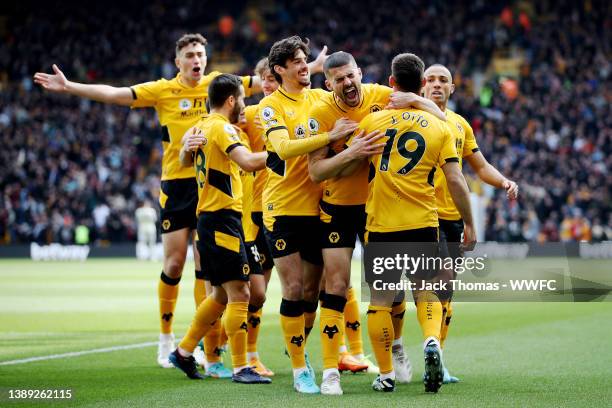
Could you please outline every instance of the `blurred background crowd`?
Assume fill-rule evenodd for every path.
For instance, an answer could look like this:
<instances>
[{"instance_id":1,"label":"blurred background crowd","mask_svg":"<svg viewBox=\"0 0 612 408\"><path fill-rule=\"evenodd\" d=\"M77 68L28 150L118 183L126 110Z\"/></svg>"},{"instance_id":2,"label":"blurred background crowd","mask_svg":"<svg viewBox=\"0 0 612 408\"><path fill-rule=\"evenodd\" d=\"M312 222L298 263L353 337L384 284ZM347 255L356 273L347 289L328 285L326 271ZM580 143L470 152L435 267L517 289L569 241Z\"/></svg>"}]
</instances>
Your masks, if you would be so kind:
<instances>
[{"instance_id":1,"label":"blurred background crowd","mask_svg":"<svg viewBox=\"0 0 612 408\"><path fill-rule=\"evenodd\" d=\"M486 241L611 241L612 137L612 3L598 0L514 1L379 1L363 7L349 0L331 0L317 4L307 0L218 2L154 0L144 3L130 0L82 3L72 0L51 4L25 0L0 7L0 243L91 241L100 243L136 240L135 209L147 200L157 201L161 158L161 131L153 110L116 107L43 92L31 80L36 71L51 72L51 63L57 63L70 80L125 86L175 75L174 44L184 32L201 32L208 40L209 69L250 75L257 60L266 55L273 41L296 33L309 38L314 55L326 44L331 51L344 50L353 53L364 73L364 82L387 83L391 57L406 50L420 55L427 65L440 62L451 68L457 88L449 107L469 119L484 156L506 176L520 183L520 200L511 203L502 192L484 186L466 169L469 185L486 206ZM322 75L316 75L312 86L322 86Z\"/></svg>"}]
</instances>

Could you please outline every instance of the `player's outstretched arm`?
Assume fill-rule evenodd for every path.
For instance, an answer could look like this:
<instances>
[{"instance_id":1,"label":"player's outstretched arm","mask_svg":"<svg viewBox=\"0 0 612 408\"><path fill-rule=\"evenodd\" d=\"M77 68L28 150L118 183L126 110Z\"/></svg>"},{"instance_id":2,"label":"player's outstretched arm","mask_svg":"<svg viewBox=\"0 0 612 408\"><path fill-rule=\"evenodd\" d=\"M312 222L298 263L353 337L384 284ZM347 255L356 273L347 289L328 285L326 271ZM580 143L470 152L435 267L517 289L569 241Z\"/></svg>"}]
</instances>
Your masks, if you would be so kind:
<instances>
[{"instance_id":1,"label":"player's outstretched arm","mask_svg":"<svg viewBox=\"0 0 612 408\"><path fill-rule=\"evenodd\" d=\"M55 74L39 73L34 74L34 82L40 85L46 90L59 93L65 93L101 102L127 106L131 106L134 100L133 94L131 89L127 87L115 87L107 85L93 84L85 84L69 81L55 63L52 67Z\"/></svg>"},{"instance_id":2,"label":"player's outstretched arm","mask_svg":"<svg viewBox=\"0 0 612 408\"><path fill-rule=\"evenodd\" d=\"M362 130L359 134L354 137L349 147L333 157L327 158L328 151L329 147L325 147L309 154L309 172L311 180L317 183L330 178L349 175L362 165L363 160L372 155L382 153L385 144L376 143L384 136L377 131L367 134Z\"/></svg>"},{"instance_id":3,"label":"player's outstretched arm","mask_svg":"<svg viewBox=\"0 0 612 408\"><path fill-rule=\"evenodd\" d=\"M451 196L464 222L464 241L465 249L471 250L476 242L476 235L471 210L468 187L458 162L448 162L441 167L444 173Z\"/></svg>"},{"instance_id":4,"label":"player's outstretched arm","mask_svg":"<svg viewBox=\"0 0 612 408\"><path fill-rule=\"evenodd\" d=\"M268 137L275 151L282 160L286 160L298 156L312 152L321 148L330 143L350 135L358 126L356 122L343 118L337 120L332 130L328 132L301 139L290 139L288 132L286 128L276 129L269 132Z\"/></svg>"},{"instance_id":5,"label":"player's outstretched arm","mask_svg":"<svg viewBox=\"0 0 612 408\"><path fill-rule=\"evenodd\" d=\"M396 91L390 95L388 104L386 108L389 109L398 109L415 108L426 111L434 115L440 119L446 122L446 116L442 110L432 101L428 99L411 92L404 92Z\"/></svg>"},{"instance_id":6,"label":"player's outstretched arm","mask_svg":"<svg viewBox=\"0 0 612 408\"><path fill-rule=\"evenodd\" d=\"M261 170L265 167L267 156L267 152L262 152L252 153L245 147L241 145L232 149L229 154L230 159L235 162L245 171L249 172Z\"/></svg>"},{"instance_id":7,"label":"player's outstretched arm","mask_svg":"<svg viewBox=\"0 0 612 408\"><path fill-rule=\"evenodd\" d=\"M469 163L471 167L481 180L490 185L497 188L502 188L506 190L508 198L512 200L516 199L518 195L518 184L515 182L506 178L493 166L488 162L482 153L478 151L466 157L465 160Z\"/></svg>"}]
</instances>

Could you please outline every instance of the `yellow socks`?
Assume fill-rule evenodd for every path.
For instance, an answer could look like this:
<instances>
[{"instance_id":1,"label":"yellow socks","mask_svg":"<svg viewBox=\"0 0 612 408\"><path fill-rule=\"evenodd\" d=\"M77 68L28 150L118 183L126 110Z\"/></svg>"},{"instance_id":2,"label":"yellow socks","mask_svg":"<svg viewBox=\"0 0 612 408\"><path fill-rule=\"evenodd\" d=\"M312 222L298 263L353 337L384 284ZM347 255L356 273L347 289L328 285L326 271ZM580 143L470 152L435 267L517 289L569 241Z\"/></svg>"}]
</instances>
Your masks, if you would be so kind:
<instances>
[{"instance_id":1,"label":"yellow socks","mask_svg":"<svg viewBox=\"0 0 612 408\"><path fill-rule=\"evenodd\" d=\"M228 303L223 321L223 325L229 339L231 353L232 363L235 372L247 366L247 333L248 329L247 324L248 302L234 302Z\"/></svg>"},{"instance_id":2,"label":"yellow socks","mask_svg":"<svg viewBox=\"0 0 612 408\"><path fill-rule=\"evenodd\" d=\"M179 290L178 282L179 284L181 278L174 279L169 277L162 271L158 285L159 310L160 316L160 326L161 324L160 332L163 334L168 334L172 333L172 325L174 318L174 313Z\"/></svg>"},{"instance_id":3,"label":"yellow socks","mask_svg":"<svg viewBox=\"0 0 612 408\"><path fill-rule=\"evenodd\" d=\"M194 293L194 297L195 305L196 309L202 301L206 298L206 292L204 276L202 271L195 270Z\"/></svg>"},{"instance_id":4,"label":"yellow socks","mask_svg":"<svg viewBox=\"0 0 612 408\"><path fill-rule=\"evenodd\" d=\"M303 303L301 300L297 301L293 301L282 299L280 309L280 315L281 325L286 345L287 351L290 357L293 369L298 369L306 366L304 349L305 337L305 324L303 308Z\"/></svg>"},{"instance_id":5,"label":"yellow socks","mask_svg":"<svg viewBox=\"0 0 612 408\"><path fill-rule=\"evenodd\" d=\"M360 319L359 303L354 288L350 287L347 291L347 295L346 304L344 310L345 330L349 345L350 351L352 355L363 355L363 350L362 331Z\"/></svg>"},{"instance_id":6,"label":"yellow socks","mask_svg":"<svg viewBox=\"0 0 612 408\"><path fill-rule=\"evenodd\" d=\"M380 369L380 374L386 374L393 371L392 360L392 344L394 337L394 332L390 307L376 306L370 305L367 314L367 318L368 332L375 357Z\"/></svg>"},{"instance_id":7,"label":"yellow socks","mask_svg":"<svg viewBox=\"0 0 612 408\"><path fill-rule=\"evenodd\" d=\"M321 308L320 323L320 334L323 358L324 369L338 368L339 347L343 334L343 312L346 302L346 298L337 295L327 294L325 299Z\"/></svg>"},{"instance_id":8,"label":"yellow socks","mask_svg":"<svg viewBox=\"0 0 612 408\"><path fill-rule=\"evenodd\" d=\"M219 319L226 306L217 302L211 297L207 297L200 305L197 310L192 323L187 333L182 340L179 345L180 348L190 353L192 353L198 343L214 325Z\"/></svg>"},{"instance_id":9,"label":"yellow socks","mask_svg":"<svg viewBox=\"0 0 612 408\"><path fill-rule=\"evenodd\" d=\"M405 311L406 307L406 303L403 299L401 302L394 302L392 308L392 313L391 311L393 325L394 329L394 339L398 339L402 337Z\"/></svg>"},{"instance_id":10,"label":"yellow socks","mask_svg":"<svg viewBox=\"0 0 612 408\"><path fill-rule=\"evenodd\" d=\"M260 328L262 312L262 307L259 307L249 304L248 309L248 313L247 322L248 326L247 345L247 352L252 353L257 352L257 341Z\"/></svg>"},{"instance_id":11,"label":"yellow socks","mask_svg":"<svg viewBox=\"0 0 612 408\"><path fill-rule=\"evenodd\" d=\"M441 328L440 333L440 345L443 349L445 341L447 337L452 315L452 304L450 300L441 302L443 310L443 316Z\"/></svg>"},{"instance_id":12,"label":"yellow socks","mask_svg":"<svg viewBox=\"0 0 612 408\"><path fill-rule=\"evenodd\" d=\"M206 358L207 363L215 363L221 361L219 345L220 336L222 324L221 323L221 318L218 318L204 337L203 341Z\"/></svg>"},{"instance_id":13,"label":"yellow socks","mask_svg":"<svg viewBox=\"0 0 612 408\"><path fill-rule=\"evenodd\" d=\"M434 337L440 340L440 331L442 323L442 305L434 291L428 291L418 293L416 305L417 309L417 317L423 334L423 338L426 339L430 337Z\"/></svg>"}]
</instances>

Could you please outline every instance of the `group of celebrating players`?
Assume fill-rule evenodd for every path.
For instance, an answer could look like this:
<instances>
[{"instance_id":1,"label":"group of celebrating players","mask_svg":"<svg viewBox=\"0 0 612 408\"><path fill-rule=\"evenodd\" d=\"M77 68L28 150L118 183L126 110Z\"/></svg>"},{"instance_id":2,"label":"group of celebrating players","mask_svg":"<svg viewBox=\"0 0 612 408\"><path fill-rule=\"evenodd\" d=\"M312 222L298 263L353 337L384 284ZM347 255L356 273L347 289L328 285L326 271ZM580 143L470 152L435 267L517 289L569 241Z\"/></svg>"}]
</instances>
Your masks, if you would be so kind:
<instances>
[{"instance_id":1,"label":"group of celebrating players","mask_svg":"<svg viewBox=\"0 0 612 408\"><path fill-rule=\"evenodd\" d=\"M206 375L250 384L269 383L274 374L262 363L257 352L257 341L271 268L275 266L282 288L280 319L286 349L293 371L296 392L341 395L340 371L368 371L378 374L372 386L375 391L393 392L396 382L411 382L412 368L404 353L401 336L406 302L402 293L372 290L367 315L367 329L378 368L364 355L359 304L350 282L351 258L357 238L365 245L376 242L457 243L444 247L451 257L462 256L458 242L473 243L476 239L466 182L460 170L464 158L484 182L507 190L508 198L515 199L519 187L492 167L480 153L469 122L446 107L454 88L450 71L442 65L425 66L415 54L398 54L392 61L389 86L361 83L362 73L351 54L340 51L327 56L325 49L308 65L309 45L297 35L277 42L255 68L256 75L243 77L215 72L205 75L207 41L199 34L186 34L176 42L177 77L125 87L69 82L55 64L53 74L35 73L34 80L46 89L133 108L155 107L162 127L163 151L160 202L164 264L158 285L161 331L157 362L163 367L177 367L192 379L205 378L197 366L204 365ZM452 315L452 291L415 290L413 295L424 340L425 391L437 392L443 382L456 382L443 365L442 350ZM172 327L177 296L190 238L194 240L196 312L190 328L176 348ZM305 349L320 304L320 333L324 370L319 388ZM323 71L328 91L310 88L310 73ZM245 96L262 90L265 96L257 105L245 107ZM228 342L233 370L226 369L219 355ZM453 279L453 271L442 271L439 279ZM431 276L417 274L413 280L429 280Z\"/></svg>"}]
</instances>

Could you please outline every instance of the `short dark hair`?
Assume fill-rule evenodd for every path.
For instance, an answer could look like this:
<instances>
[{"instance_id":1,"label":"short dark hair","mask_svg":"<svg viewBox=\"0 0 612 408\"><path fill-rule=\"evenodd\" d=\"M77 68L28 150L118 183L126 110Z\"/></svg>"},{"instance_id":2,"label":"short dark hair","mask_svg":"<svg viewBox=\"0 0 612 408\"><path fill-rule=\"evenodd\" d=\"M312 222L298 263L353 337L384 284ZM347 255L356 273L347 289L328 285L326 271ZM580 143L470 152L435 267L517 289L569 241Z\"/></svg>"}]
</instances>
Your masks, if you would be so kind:
<instances>
[{"instance_id":1,"label":"short dark hair","mask_svg":"<svg viewBox=\"0 0 612 408\"><path fill-rule=\"evenodd\" d=\"M209 85L208 90L208 100L210 104L210 108L218 108L222 106L228 98L232 95L238 99L240 92L240 86L243 84L238 76L231 74L220 74L213 79Z\"/></svg>"},{"instance_id":2,"label":"short dark hair","mask_svg":"<svg viewBox=\"0 0 612 408\"><path fill-rule=\"evenodd\" d=\"M330 69L341 67L350 64L352 64L356 66L356 62L352 54L342 51L341 51L330 54L324 63L323 68L325 75L327 76Z\"/></svg>"},{"instance_id":3,"label":"short dark hair","mask_svg":"<svg viewBox=\"0 0 612 408\"><path fill-rule=\"evenodd\" d=\"M260 59L257 63L254 70L256 75L261 77L265 71L270 69L269 66L267 57L263 57L265 58Z\"/></svg>"},{"instance_id":4,"label":"short dark hair","mask_svg":"<svg viewBox=\"0 0 612 408\"><path fill-rule=\"evenodd\" d=\"M178 39L176 43L176 48L175 50L177 57L182 49L192 43L198 43L206 47L207 41L201 34L197 33L189 33L185 34Z\"/></svg>"},{"instance_id":5,"label":"short dark hair","mask_svg":"<svg viewBox=\"0 0 612 408\"><path fill-rule=\"evenodd\" d=\"M403 53L394 57L392 61L392 74L398 87L403 91L412 92L419 94L422 84L424 72L424 63L417 55L410 53Z\"/></svg>"},{"instance_id":6,"label":"short dark hair","mask_svg":"<svg viewBox=\"0 0 612 408\"><path fill-rule=\"evenodd\" d=\"M299 36L295 35L276 42L271 48L268 58L268 62L270 70L278 82L282 84L282 78L274 71L274 66L278 65L285 67L288 60L293 58L295 54L298 50L302 50L307 57L310 55L310 50L308 46L309 42L308 38L303 39Z\"/></svg>"}]
</instances>

